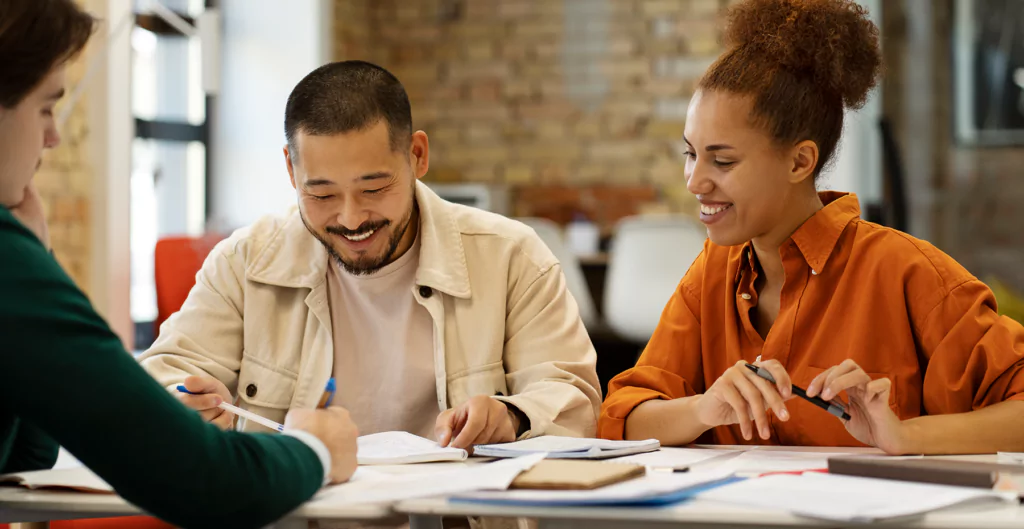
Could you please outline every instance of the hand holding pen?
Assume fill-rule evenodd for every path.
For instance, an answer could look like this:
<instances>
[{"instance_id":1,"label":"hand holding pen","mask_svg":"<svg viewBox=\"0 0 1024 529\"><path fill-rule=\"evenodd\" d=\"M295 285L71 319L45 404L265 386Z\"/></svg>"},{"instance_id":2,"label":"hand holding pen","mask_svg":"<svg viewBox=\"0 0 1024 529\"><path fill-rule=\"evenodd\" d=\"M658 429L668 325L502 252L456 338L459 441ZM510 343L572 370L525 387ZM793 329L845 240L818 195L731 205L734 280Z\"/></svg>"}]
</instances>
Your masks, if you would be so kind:
<instances>
[{"instance_id":1,"label":"hand holding pen","mask_svg":"<svg viewBox=\"0 0 1024 529\"><path fill-rule=\"evenodd\" d=\"M225 402L225 395L231 397L225 385L214 377L204 376L192 376L176 387L179 394L179 398L185 405L198 411L205 421L216 424L223 429L229 429L233 424L234 416L239 416L279 432L284 431L285 426L254 413ZM334 378L330 378L316 408L321 409L331 406L336 390L336 383Z\"/></svg>"},{"instance_id":2,"label":"hand holding pen","mask_svg":"<svg viewBox=\"0 0 1024 529\"><path fill-rule=\"evenodd\" d=\"M185 379L183 384L177 386L177 398L187 407L197 411L204 420L217 426L223 430L230 429L233 425L235 416L220 404L232 401L232 395L226 386L217 378L210 376L190 376Z\"/></svg>"},{"instance_id":3,"label":"hand holding pen","mask_svg":"<svg viewBox=\"0 0 1024 529\"><path fill-rule=\"evenodd\" d=\"M848 422L851 418L842 405L834 402L829 402L820 397L816 396L817 392L809 394L809 392L792 384L791 389L792 393L825 410L831 414ZM762 367L747 363L745 367L760 377L770 382L775 383L774 377L768 370ZM832 396L824 394L821 397L832 398ZM820 382L820 376L815 380Z\"/></svg>"},{"instance_id":4,"label":"hand holding pen","mask_svg":"<svg viewBox=\"0 0 1024 529\"><path fill-rule=\"evenodd\" d=\"M207 394L192 394L190 388L218 388L206 377L189 377L180 385L176 386L179 397L186 404L216 407L229 417L240 416L279 432L304 432L312 435L321 441L330 454L331 468L324 468L326 482L339 483L348 480L355 471L357 464L357 444L358 430L351 418L348 411L341 407L332 405L336 390L335 378L329 379L316 409L294 409L289 411L282 425L250 411L228 404L219 393ZM220 414L215 416L209 408L199 411L204 418L210 417L219 418ZM202 397L197 400L191 397Z\"/></svg>"},{"instance_id":5,"label":"hand holding pen","mask_svg":"<svg viewBox=\"0 0 1024 529\"><path fill-rule=\"evenodd\" d=\"M745 440L752 440L755 425L760 439L767 440L771 437L767 412L770 408L781 421L788 421L790 416L784 402L793 397L790 380L785 368L778 361L770 360L759 365L773 377L773 383L749 370L745 361L739 361L727 370L701 395L697 405L697 416L701 423L708 428L724 425L738 424Z\"/></svg>"}]
</instances>

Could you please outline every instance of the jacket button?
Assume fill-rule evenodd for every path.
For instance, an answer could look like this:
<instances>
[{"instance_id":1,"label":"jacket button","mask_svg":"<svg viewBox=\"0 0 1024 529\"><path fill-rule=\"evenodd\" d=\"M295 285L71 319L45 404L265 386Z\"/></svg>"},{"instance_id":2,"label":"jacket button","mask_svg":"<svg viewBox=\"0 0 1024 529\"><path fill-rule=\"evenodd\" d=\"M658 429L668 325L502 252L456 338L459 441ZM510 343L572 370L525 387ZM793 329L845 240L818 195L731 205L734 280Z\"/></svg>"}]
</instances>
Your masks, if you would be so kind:
<instances>
[{"instance_id":1,"label":"jacket button","mask_svg":"<svg viewBox=\"0 0 1024 529\"><path fill-rule=\"evenodd\" d=\"M430 298L432 295L432 290L430 287L424 286L420 286L419 289L419 293L421 297L426 298Z\"/></svg>"},{"instance_id":2,"label":"jacket button","mask_svg":"<svg viewBox=\"0 0 1024 529\"><path fill-rule=\"evenodd\" d=\"M245 392L248 397L252 398L256 396L257 392L257 386L254 384L249 384L246 388Z\"/></svg>"}]
</instances>

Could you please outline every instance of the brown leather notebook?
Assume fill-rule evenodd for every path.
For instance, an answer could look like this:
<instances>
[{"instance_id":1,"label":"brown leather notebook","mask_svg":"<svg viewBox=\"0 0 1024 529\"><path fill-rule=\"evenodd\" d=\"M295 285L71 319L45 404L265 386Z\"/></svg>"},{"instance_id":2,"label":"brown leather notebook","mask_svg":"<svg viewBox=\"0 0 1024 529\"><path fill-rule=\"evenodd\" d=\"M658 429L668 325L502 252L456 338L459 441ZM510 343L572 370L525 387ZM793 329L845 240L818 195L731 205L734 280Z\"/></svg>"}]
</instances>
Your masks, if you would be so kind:
<instances>
[{"instance_id":1,"label":"brown leather notebook","mask_svg":"<svg viewBox=\"0 0 1024 529\"><path fill-rule=\"evenodd\" d=\"M992 489L1001 472L1014 473L1024 473L1024 465L1019 465L936 459L897 459L846 457L828 458L829 473L865 477Z\"/></svg>"},{"instance_id":2,"label":"brown leather notebook","mask_svg":"<svg viewBox=\"0 0 1024 529\"><path fill-rule=\"evenodd\" d=\"M545 459L517 477L509 488L516 489L583 490L590 490L636 478L646 474L645 466L634 464L604 462L600 461L564 459Z\"/></svg>"}]
</instances>

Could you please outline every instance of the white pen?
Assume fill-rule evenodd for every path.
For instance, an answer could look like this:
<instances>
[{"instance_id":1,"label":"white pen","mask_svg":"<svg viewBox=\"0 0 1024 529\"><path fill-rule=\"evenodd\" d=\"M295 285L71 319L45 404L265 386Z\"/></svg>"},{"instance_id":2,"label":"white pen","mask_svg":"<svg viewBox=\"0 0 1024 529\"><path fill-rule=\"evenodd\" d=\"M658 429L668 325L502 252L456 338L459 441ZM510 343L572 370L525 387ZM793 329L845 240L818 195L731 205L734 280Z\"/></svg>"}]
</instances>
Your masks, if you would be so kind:
<instances>
[{"instance_id":1,"label":"white pen","mask_svg":"<svg viewBox=\"0 0 1024 529\"><path fill-rule=\"evenodd\" d=\"M221 402L218 407L224 410L262 425L282 433L286 429L283 425L249 411L243 409L225 402ZM178 385L176 389L181 392L191 394L183 385Z\"/></svg>"}]
</instances>

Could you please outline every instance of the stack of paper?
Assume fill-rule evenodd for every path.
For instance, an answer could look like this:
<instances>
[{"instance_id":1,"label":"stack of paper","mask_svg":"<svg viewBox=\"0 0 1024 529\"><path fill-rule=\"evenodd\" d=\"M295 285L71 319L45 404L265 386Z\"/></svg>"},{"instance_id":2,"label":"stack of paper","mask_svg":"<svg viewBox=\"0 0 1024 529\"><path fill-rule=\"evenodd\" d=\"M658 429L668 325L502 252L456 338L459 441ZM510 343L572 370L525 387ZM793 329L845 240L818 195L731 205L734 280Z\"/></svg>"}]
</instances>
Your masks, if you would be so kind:
<instances>
[{"instance_id":1,"label":"stack of paper","mask_svg":"<svg viewBox=\"0 0 1024 529\"><path fill-rule=\"evenodd\" d=\"M729 450L698 448L662 447L656 451L615 458L613 462L640 464L653 469L684 469L697 464L708 463L719 458L734 457L742 453L736 450Z\"/></svg>"},{"instance_id":2,"label":"stack of paper","mask_svg":"<svg viewBox=\"0 0 1024 529\"><path fill-rule=\"evenodd\" d=\"M361 436L357 439L358 447L357 457L359 465L386 465L420 463L446 461L461 461L467 458L468 454L465 450L452 448L443 448L433 441L405 432L394 431Z\"/></svg>"},{"instance_id":3,"label":"stack of paper","mask_svg":"<svg viewBox=\"0 0 1024 529\"><path fill-rule=\"evenodd\" d=\"M998 501L1016 501L1016 495L975 488L957 487L815 473L799 475L778 475L741 481L700 493L697 498L766 509L782 509L798 515L822 519L847 522L869 522L890 518L920 514L966 502L979 500Z\"/></svg>"},{"instance_id":4,"label":"stack of paper","mask_svg":"<svg viewBox=\"0 0 1024 529\"><path fill-rule=\"evenodd\" d=\"M1024 452L998 452L997 457L998 462L1002 463L1019 464L1024 464Z\"/></svg>"},{"instance_id":5,"label":"stack of paper","mask_svg":"<svg viewBox=\"0 0 1024 529\"><path fill-rule=\"evenodd\" d=\"M542 453L546 453L548 458L557 459L603 459L653 451L660 447L659 441L655 439L640 441L615 441L599 439L561 437L557 436L542 436L521 441L501 444L480 445L474 446L474 454L480 456L507 458Z\"/></svg>"},{"instance_id":6,"label":"stack of paper","mask_svg":"<svg viewBox=\"0 0 1024 529\"><path fill-rule=\"evenodd\" d=\"M473 465L440 472L428 472L394 475L361 468L350 482L325 488L311 501L313 509L325 505L377 503L386 503L425 497L454 494L477 490L505 490L520 473L530 468L543 459L540 454L484 464Z\"/></svg>"},{"instance_id":7,"label":"stack of paper","mask_svg":"<svg viewBox=\"0 0 1024 529\"><path fill-rule=\"evenodd\" d=\"M13 483L31 489L70 489L85 492L113 493L113 488L102 479L83 466L69 468L24 472L0 476L0 482Z\"/></svg>"},{"instance_id":8,"label":"stack of paper","mask_svg":"<svg viewBox=\"0 0 1024 529\"><path fill-rule=\"evenodd\" d=\"M714 487L735 481L727 471L715 470L685 473L651 473L644 477L608 486L594 490L532 490L482 491L459 494L451 498L452 501L509 505L558 506L660 505L677 502Z\"/></svg>"},{"instance_id":9,"label":"stack of paper","mask_svg":"<svg viewBox=\"0 0 1024 529\"><path fill-rule=\"evenodd\" d=\"M846 453L758 450L754 449L746 451L739 455L722 463L720 467L741 475L754 475L781 472L798 472L816 470L828 470L828 458L833 457L850 456Z\"/></svg>"}]
</instances>

